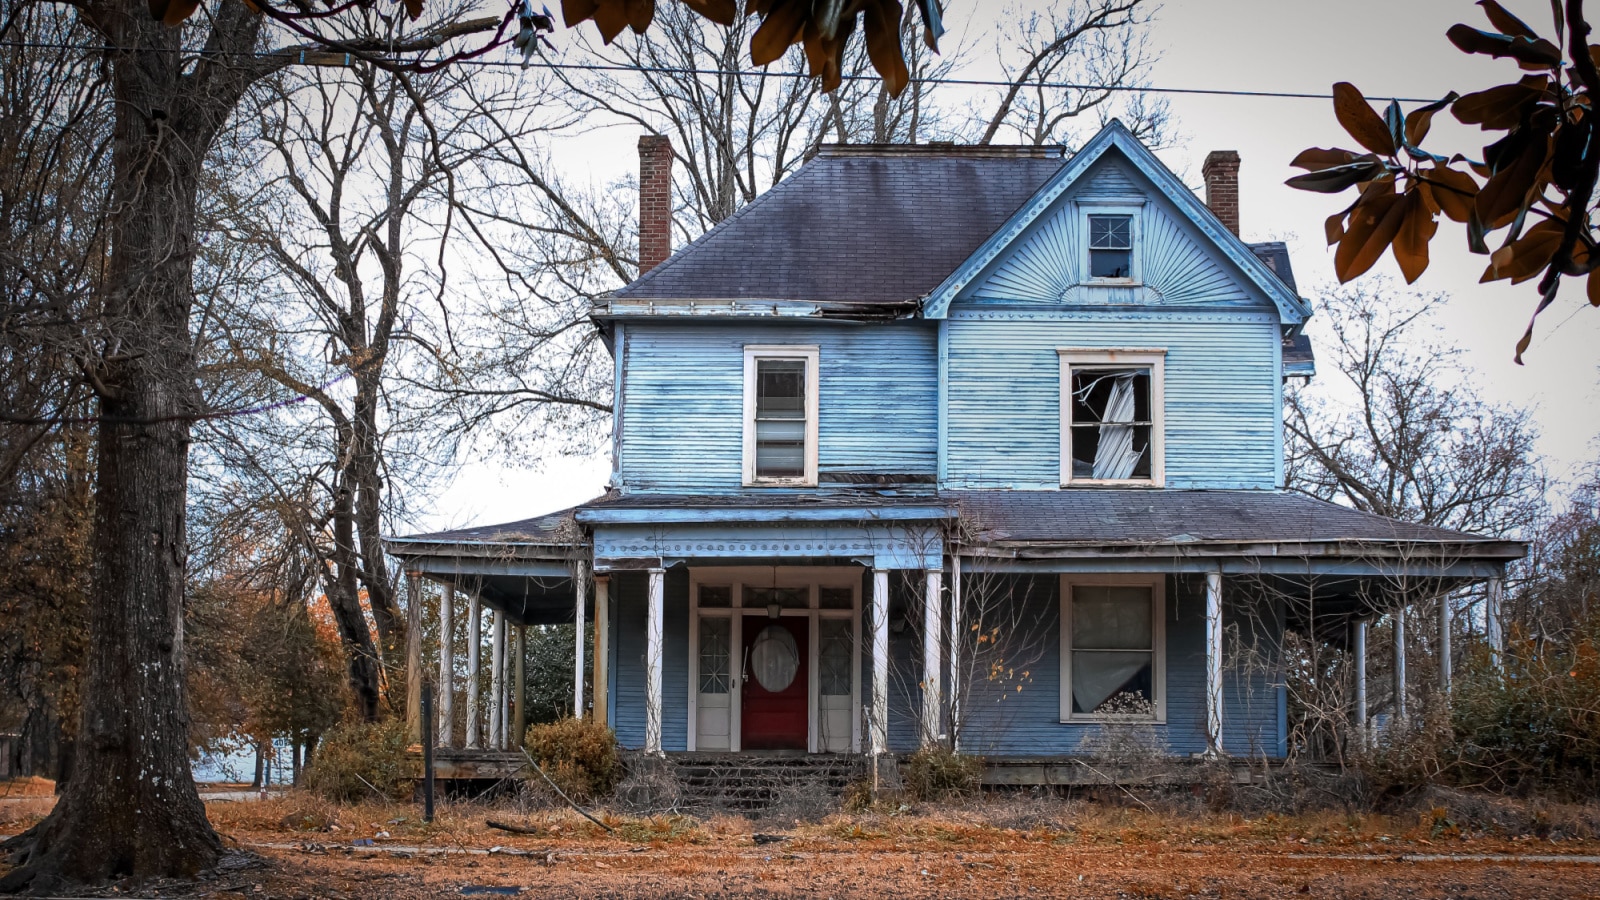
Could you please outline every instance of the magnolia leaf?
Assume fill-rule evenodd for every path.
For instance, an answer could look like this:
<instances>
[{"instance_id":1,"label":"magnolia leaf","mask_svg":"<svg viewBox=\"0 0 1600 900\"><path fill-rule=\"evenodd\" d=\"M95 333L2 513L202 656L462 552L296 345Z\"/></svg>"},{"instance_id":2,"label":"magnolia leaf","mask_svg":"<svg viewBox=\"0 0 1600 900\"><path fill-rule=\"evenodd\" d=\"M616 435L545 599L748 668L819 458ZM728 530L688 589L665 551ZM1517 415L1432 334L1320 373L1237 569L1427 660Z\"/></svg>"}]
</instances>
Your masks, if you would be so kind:
<instances>
[{"instance_id":1,"label":"magnolia leaf","mask_svg":"<svg viewBox=\"0 0 1600 900\"><path fill-rule=\"evenodd\" d=\"M1397 146L1403 145L1405 141L1404 117L1398 100L1391 100L1390 104L1386 107L1384 115L1384 122L1389 131L1392 142Z\"/></svg>"},{"instance_id":2,"label":"magnolia leaf","mask_svg":"<svg viewBox=\"0 0 1600 900\"><path fill-rule=\"evenodd\" d=\"M1404 219L1406 205L1398 194L1370 191L1350 212L1348 227L1335 253L1335 273L1341 282L1348 282L1365 273L1378 260L1394 238Z\"/></svg>"},{"instance_id":3,"label":"magnolia leaf","mask_svg":"<svg viewBox=\"0 0 1600 900\"><path fill-rule=\"evenodd\" d=\"M199 7L199 0L150 0L149 7L153 18L159 18L166 26L179 26Z\"/></svg>"},{"instance_id":4,"label":"magnolia leaf","mask_svg":"<svg viewBox=\"0 0 1600 900\"><path fill-rule=\"evenodd\" d=\"M899 23L904 11L899 0L872 0L866 4L864 20L867 51L873 65L883 79L885 88L891 97L898 97L910 81L910 75L903 54L899 38Z\"/></svg>"},{"instance_id":5,"label":"magnolia leaf","mask_svg":"<svg viewBox=\"0 0 1600 900\"><path fill-rule=\"evenodd\" d=\"M1396 148L1389 131L1382 118L1373 110L1359 90L1347 82L1339 82L1334 85L1332 90L1336 117L1345 130L1363 146L1372 152L1387 156L1394 155Z\"/></svg>"},{"instance_id":6,"label":"magnolia leaf","mask_svg":"<svg viewBox=\"0 0 1600 900\"><path fill-rule=\"evenodd\" d=\"M942 19L942 12L939 0L916 0L919 9L924 23L924 41L927 47L936 53L938 52L938 40L946 32Z\"/></svg>"},{"instance_id":7,"label":"magnolia leaf","mask_svg":"<svg viewBox=\"0 0 1600 900\"><path fill-rule=\"evenodd\" d=\"M1521 123L1524 108L1542 99L1550 82L1542 76L1526 76L1517 83L1501 85L1484 90L1463 95L1452 104L1451 109L1456 118L1464 124L1479 124L1482 130L1506 130Z\"/></svg>"},{"instance_id":8,"label":"magnolia leaf","mask_svg":"<svg viewBox=\"0 0 1600 900\"><path fill-rule=\"evenodd\" d=\"M736 0L681 0L685 5L701 16L719 25L730 27L734 24L737 17L737 5Z\"/></svg>"},{"instance_id":9,"label":"magnolia leaf","mask_svg":"<svg viewBox=\"0 0 1600 900\"><path fill-rule=\"evenodd\" d=\"M571 28L592 17L598 9L600 0L562 0L562 15L565 26Z\"/></svg>"},{"instance_id":10,"label":"magnolia leaf","mask_svg":"<svg viewBox=\"0 0 1600 900\"><path fill-rule=\"evenodd\" d=\"M781 57L791 45L801 40L810 4L801 0L773 0L761 23L751 40L751 57L754 64L760 66L768 65Z\"/></svg>"},{"instance_id":11,"label":"magnolia leaf","mask_svg":"<svg viewBox=\"0 0 1600 900\"><path fill-rule=\"evenodd\" d=\"M1345 165L1335 166L1291 177L1284 183L1297 189L1325 193L1338 193L1350 187L1378 178L1388 172L1388 167L1376 157L1365 157Z\"/></svg>"},{"instance_id":12,"label":"magnolia leaf","mask_svg":"<svg viewBox=\"0 0 1600 900\"><path fill-rule=\"evenodd\" d=\"M421 14L423 10L423 0L404 0L404 5L409 19L416 20Z\"/></svg>"},{"instance_id":13,"label":"magnolia leaf","mask_svg":"<svg viewBox=\"0 0 1600 900\"><path fill-rule=\"evenodd\" d=\"M1552 219L1539 222L1518 239L1498 249L1491 254L1490 263L1480 279L1480 284L1509 278L1513 284L1521 283L1537 276L1548 267L1561 242L1565 224L1557 220Z\"/></svg>"},{"instance_id":14,"label":"magnolia leaf","mask_svg":"<svg viewBox=\"0 0 1600 900\"><path fill-rule=\"evenodd\" d=\"M653 20L655 9L655 0L625 0L624 6L629 25L636 34L643 34Z\"/></svg>"},{"instance_id":15,"label":"magnolia leaf","mask_svg":"<svg viewBox=\"0 0 1600 900\"><path fill-rule=\"evenodd\" d=\"M1437 231L1437 220L1419 192L1410 192L1405 196L1402 222L1394 237L1392 246L1395 258L1408 284L1415 282L1429 265L1429 243Z\"/></svg>"},{"instance_id":16,"label":"magnolia leaf","mask_svg":"<svg viewBox=\"0 0 1600 900\"><path fill-rule=\"evenodd\" d=\"M1350 211L1347 209L1328 217L1325 221L1325 235L1329 246L1338 242L1345 234L1344 220Z\"/></svg>"},{"instance_id":17,"label":"magnolia leaf","mask_svg":"<svg viewBox=\"0 0 1600 900\"><path fill-rule=\"evenodd\" d=\"M1543 140L1530 140L1510 162L1499 169L1479 191L1475 199L1475 208L1480 219L1491 229L1502 228L1533 201L1530 195L1540 184L1540 175L1550 154L1552 140L1546 136Z\"/></svg>"},{"instance_id":18,"label":"magnolia leaf","mask_svg":"<svg viewBox=\"0 0 1600 900\"><path fill-rule=\"evenodd\" d=\"M1508 35L1535 39L1539 36L1520 19L1506 10L1496 0L1478 0L1477 4L1483 9L1491 24L1501 32ZM1558 24L1557 31L1562 30Z\"/></svg>"},{"instance_id":19,"label":"magnolia leaf","mask_svg":"<svg viewBox=\"0 0 1600 900\"><path fill-rule=\"evenodd\" d=\"M593 19L600 32L605 44L610 45L629 24L627 4L628 0L599 0Z\"/></svg>"},{"instance_id":20,"label":"magnolia leaf","mask_svg":"<svg viewBox=\"0 0 1600 900\"><path fill-rule=\"evenodd\" d=\"M1478 192L1478 185L1468 174L1442 166L1436 166L1432 168L1418 170L1418 177L1425 181L1433 199L1448 218L1458 222L1466 222L1472 214L1475 199Z\"/></svg>"},{"instance_id":21,"label":"magnolia leaf","mask_svg":"<svg viewBox=\"0 0 1600 900\"><path fill-rule=\"evenodd\" d=\"M1592 269L1586 279L1586 291L1588 300L1592 306L1600 307L1600 268Z\"/></svg>"},{"instance_id":22,"label":"magnolia leaf","mask_svg":"<svg viewBox=\"0 0 1600 900\"><path fill-rule=\"evenodd\" d=\"M1339 148L1310 148L1303 151L1289 164L1293 167L1316 171L1350 163L1359 158L1359 154Z\"/></svg>"},{"instance_id":23,"label":"magnolia leaf","mask_svg":"<svg viewBox=\"0 0 1600 900\"><path fill-rule=\"evenodd\" d=\"M1405 117L1404 140L1409 149L1417 149L1429 132L1433 115L1459 98L1459 94L1452 90L1447 96L1439 100L1413 110Z\"/></svg>"},{"instance_id":24,"label":"magnolia leaf","mask_svg":"<svg viewBox=\"0 0 1600 900\"><path fill-rule=\"evenodd\" d=\"M1543 69L1559 67L1562 60L1562 54L1558 47L1548 40L1486 32L1461 23L1447 29L1446 36L1457 48L1466 53L1489 55L1496 58L1512 58L1524 69Z\"/></svg>"}]
</instances>

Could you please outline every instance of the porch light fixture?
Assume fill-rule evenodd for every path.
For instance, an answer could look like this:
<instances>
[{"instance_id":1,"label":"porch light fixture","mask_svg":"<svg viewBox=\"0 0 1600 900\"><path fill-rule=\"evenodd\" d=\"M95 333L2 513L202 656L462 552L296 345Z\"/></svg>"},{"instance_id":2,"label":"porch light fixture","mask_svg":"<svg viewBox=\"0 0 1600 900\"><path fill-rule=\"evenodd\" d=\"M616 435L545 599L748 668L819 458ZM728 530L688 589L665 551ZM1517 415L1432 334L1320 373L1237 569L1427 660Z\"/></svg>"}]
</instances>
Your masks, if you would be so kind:
<instances>
[{"instance_id":1,"label":"porch light fixture","mask_svg":"<svg viewBox=\"0 0 1600 900\"><path fill-rule=\"evenodd\" d=\"M783 607L781 603L775 601L769 603L766 608L770 619L777 620L780 618Z\"/></svg>"}]
</instances>

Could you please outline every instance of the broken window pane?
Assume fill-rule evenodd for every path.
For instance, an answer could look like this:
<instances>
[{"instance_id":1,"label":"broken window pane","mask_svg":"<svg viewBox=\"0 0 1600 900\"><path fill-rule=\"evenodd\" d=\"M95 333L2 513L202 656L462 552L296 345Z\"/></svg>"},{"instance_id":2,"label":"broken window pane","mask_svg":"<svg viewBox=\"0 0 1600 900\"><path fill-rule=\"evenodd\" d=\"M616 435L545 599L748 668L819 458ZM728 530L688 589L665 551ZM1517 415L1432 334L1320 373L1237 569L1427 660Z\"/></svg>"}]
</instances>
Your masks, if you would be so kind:
<instances>
[{"instance_id":1,"label":"broken window pane","mask_svg":"<svg viewBox=\"0 0 1600 900\"><path fill-rule=\"evenodd\" d=\"M1072 478L1098 480L1147 480L1152 478L1151 436L1153 430L1151 369L1147 367L1108 368L1073 367L1070 375Z\"/></svg>"},{"instance_id":2,"label":"broken window pane","mask_svg":"<svg viewBox=\"0 0 1600 900\"><path fill-rule=\"evenodd\" d=\"M1132 238L1132 217L1125 215L1090 215L1089 220L1090 278L1131 278Z\"/></svg>"},{"instance_id":3,"label":"broken window pane","mask_svg":"<svg viewBox=\"0 0 1600 900\"><path fill-rule=\"evenodd\" d=\"M1072 713L1077 714L1153 715L1154 711L1154 608L1152 588L1145 586L1081 586L1072 587L1071 616L1071 671Z\"/></svg>"},{"instance_id":4,"label":"broken window pane","mask_svg":"<svg viewBox=\"0 0 1600 900\"><path fill-rule=\"evenodd\" d=\"M801 477L805 476L806 446L806 365L805 360L765 359L756 361L756 448L755 473L757 477Z\"/></svg>"}]
</instances>

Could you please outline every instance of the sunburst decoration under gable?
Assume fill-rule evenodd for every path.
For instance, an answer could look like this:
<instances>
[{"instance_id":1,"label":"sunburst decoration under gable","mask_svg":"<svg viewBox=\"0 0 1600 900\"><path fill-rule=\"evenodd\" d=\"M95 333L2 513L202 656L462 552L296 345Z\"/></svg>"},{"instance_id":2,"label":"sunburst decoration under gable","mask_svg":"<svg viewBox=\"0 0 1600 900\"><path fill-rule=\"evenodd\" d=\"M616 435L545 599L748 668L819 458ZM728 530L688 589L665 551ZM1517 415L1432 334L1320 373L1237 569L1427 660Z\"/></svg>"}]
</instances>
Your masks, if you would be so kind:
<instances>
[{"instance_id":1,"label":"sunburst decoration under gable","mask_svg":"<svg viewBox=\"0 0 1600 900\"><path fill-rule=\"evenodd\" d=\"M1230 305L1250 302L1250 296L1234 276L1157 203L1144 203L1140 216L1139 251L1143 288L1117 289L1084 286L1086 251L1080 236L1078 206L1067 198L1049 217L1009 250L989 276L971 290L972 295L999 300L1031 302L1116 303L1134 302L1170 305Z\"/></svg>"}]
</instances>

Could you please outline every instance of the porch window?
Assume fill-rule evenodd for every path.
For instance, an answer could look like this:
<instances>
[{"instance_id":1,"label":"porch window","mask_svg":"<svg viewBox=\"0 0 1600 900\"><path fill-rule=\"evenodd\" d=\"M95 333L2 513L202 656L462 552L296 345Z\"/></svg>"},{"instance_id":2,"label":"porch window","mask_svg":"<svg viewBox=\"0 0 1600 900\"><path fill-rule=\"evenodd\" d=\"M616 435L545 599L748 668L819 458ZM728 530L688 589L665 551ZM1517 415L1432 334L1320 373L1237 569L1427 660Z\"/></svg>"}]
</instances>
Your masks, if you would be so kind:
<instances>
[{"instance_id":1,"label":"porch window","mask_svg":"<svg viewBox=\"0 0 1600 900\"><path fill-rule=\"evenodd\" d=\"M745 350L745 484L750 485L792 485L809 486L816 484L817 400L818 396L817 375L818 350L813 347L770 347L748 346Z\"/></svg>"},{"instance_id":2,"label":"porch window","mask_svg":"<svg viewBox=\"0 0 1600 900\"><path fill-rule=\"evenodd\" d=\"M1085 580L1063 579L1062 640L1063 659L1061 720L1128 718L1164 721L1164 652L1162 579L1158 576L1122 576Z\"/></svg>"},{"instance_id":3,"label":"porch window","mask_svg":"<svg viewBox=\"0 0 1600 900\"><path fill-rule=\"evenodd\" d=\"M1107 483L1160 485L1164 477L1163 455L1162 388L1164 356L1161 351L1061 351L1062 403L1062 483Z\"/></svg>"}]
</instances>

